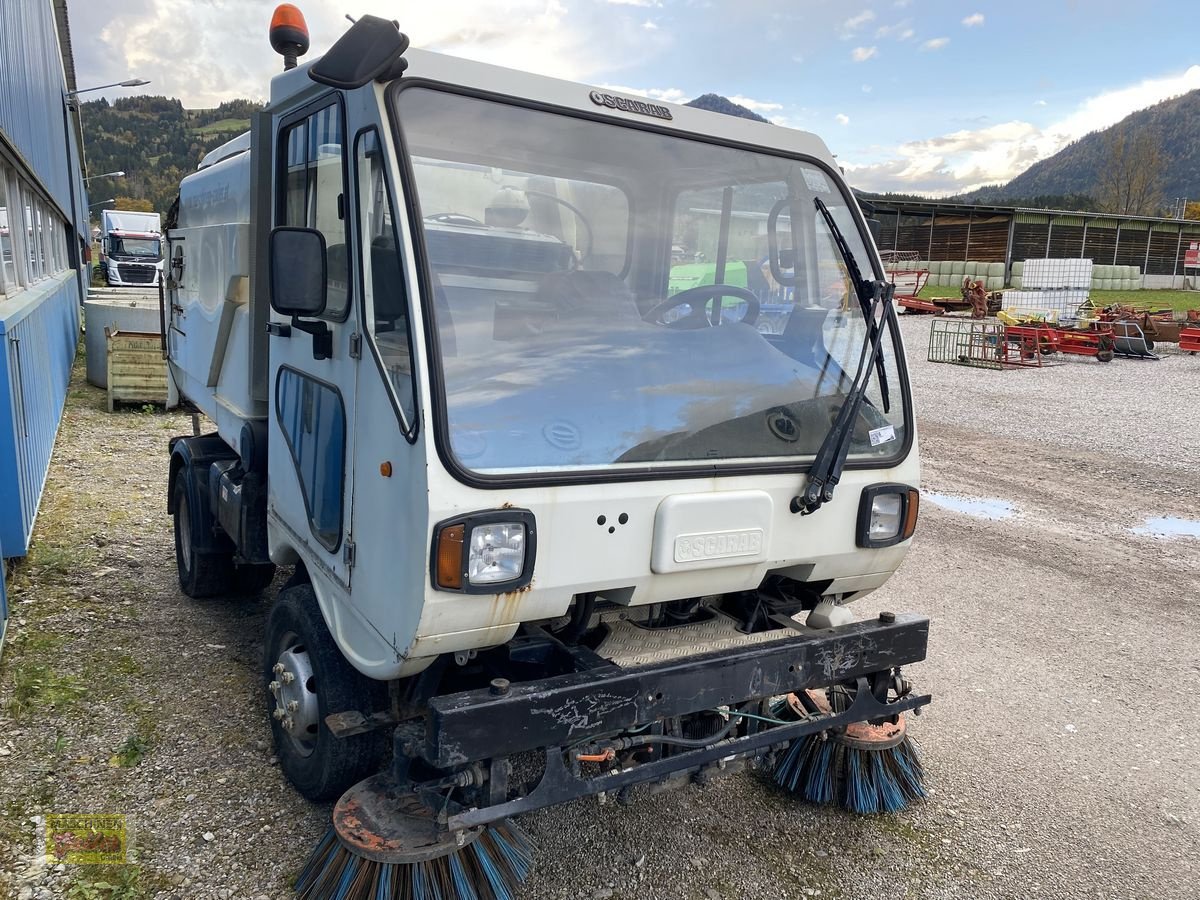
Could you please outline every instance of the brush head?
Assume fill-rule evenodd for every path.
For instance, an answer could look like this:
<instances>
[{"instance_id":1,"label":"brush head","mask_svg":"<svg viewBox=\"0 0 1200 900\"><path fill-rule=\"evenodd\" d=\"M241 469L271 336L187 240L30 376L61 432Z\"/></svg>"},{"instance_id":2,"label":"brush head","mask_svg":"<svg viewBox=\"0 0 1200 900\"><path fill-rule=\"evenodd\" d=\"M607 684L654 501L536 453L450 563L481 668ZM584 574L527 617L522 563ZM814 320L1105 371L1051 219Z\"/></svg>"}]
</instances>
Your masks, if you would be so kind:
<instances>
[{"instance_id":1,"label":"brush head","mask_svg":"<svg viewBox=\"0 0 1200 900\"><path fill-rule=\"evenodd\" d=\"M865 722L852 724L844 729L808 735L793 742L775 768L774 779L777 784L813 803L835 805L860 814L896 812L925 797L924 772L915 746L907 734L904 717L899 716L896 721L875 725ZM797 695L790 695L780 709L801 718L808 713ZM827 712L830 705L823 693L809 691L807 695L808 705Z\"/></svg>"},{"instance_id":2,"label":"brush head","mask_svg":"<svg viewBox=\"0 0 1200 900\"><path fill-rule=\"evenodd\" d=\"M333 824L312 853L294 887L302 900L510 900L532 869L532 848L526 836L512 823L505 821L452 834L439 827L436 811L411 792L402 790L385 775L377 775L352 787L335 806ZM451 812L459 808L448 800L438 804Z\"/></svg>"}]
</instances>

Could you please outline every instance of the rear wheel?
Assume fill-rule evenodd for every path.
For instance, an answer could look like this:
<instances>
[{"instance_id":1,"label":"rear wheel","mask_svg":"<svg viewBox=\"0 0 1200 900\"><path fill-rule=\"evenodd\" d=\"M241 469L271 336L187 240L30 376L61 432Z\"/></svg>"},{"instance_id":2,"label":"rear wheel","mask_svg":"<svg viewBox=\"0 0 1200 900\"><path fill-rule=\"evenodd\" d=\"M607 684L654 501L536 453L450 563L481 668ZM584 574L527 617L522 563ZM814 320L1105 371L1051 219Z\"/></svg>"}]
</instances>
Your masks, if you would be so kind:
<instances>
[{"instance_id":1,"label":"rear wheel","mask_svg":"<svg viewBox=\"0 0 1200 900\"><path fill-rule=\"evenodd\" d=\"M177 567L181 589L187 596L198 599L222 595L257 596L271 583L275 573L275 564L235 564L233 550L215 550L201 545L197 538L213 525L209 517L192 503L189 488L192 470L186 466L177 475L174 500L174 532Z\"/></svg>"},{"instance_id":2,"label":"rear wheel","mask_svg":"<svg viewBox=\"0 0 1200 900\"><path fill-rule=\"evenodd\" d=\"M312 802L334 799L349 786L378 771L388 746L387 732L372 732L338 739L328 729L324 719L333 713L355 710L367 715L385 708L387 701L386 684L362 676L345 660L324 623L311 584L298 584L282 590L267 619L264 668L268 714L281 768L298 791Z\"/></svg>"},{"instance_id":3,"label":"rear wheel","mask_svg":"<svg viewBox=\"0 0 1200 900\"><path fill-rule=\"evenodd\" d=\"M1114 351L1110 350L1102 350L1097 352L1097 361L1104 363L1111 362L1114 358Z\"/></svg>"},{"instance_id":4,"label":"rear wheel","mask_svg":"<svg viewBox=\"0 0 1200 900\"><path fill-rule=\"evenodd\" d=\"M204 517L201 510L195 508L191 501L188 486L191 470L186 468L178 473L175 487L174 506L174 530L176 558L180 587L187 596L194 598L206 598L229 592L233 583L234 568L231 554L210 551L197 546L197 536L211 524L202 521Z\"/></svg>"}]
</instances>

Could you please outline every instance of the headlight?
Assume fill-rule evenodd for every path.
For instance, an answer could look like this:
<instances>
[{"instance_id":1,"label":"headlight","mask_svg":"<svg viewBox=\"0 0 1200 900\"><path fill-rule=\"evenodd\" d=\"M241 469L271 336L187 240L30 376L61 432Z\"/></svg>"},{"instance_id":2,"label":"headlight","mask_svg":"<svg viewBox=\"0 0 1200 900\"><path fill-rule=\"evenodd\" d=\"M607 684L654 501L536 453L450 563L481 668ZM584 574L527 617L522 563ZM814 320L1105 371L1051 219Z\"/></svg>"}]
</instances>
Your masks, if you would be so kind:
<instances>
[{"instance_id":1,"label":"headlight","mask_svg":"<svg viewBox=\"0 0 1200 900\"><path fill-rule=\"evenodd\" d=\"M533 514L525 510L508 509L478 512L439 523L435 528L431 556L431 579L436 589L468 593L496 593L518 590L531 583L535 548L535 531Z\"/></svg>"},{"instance_id":2,"label":"headlight","mask_svg":"<svg viewBox=\"0 0 1200 900\"><path fill-rule=\"evenodd\" d=\"M901 542L911 537L915 530L919 506L919 490L904 484L879 484L863 489L858 518L857 545L866 548L887 547Z\"/></svg>"},{"instance_id":3,"label":"headlight","mask_svg":"<svg viewBox=\"0 0 1200 900\"><path fill-rule=\"evenodd\" d=\"M515 521L485 525L477 525L472 528L468 561L468 581L473 584L490 584L515 580L522 575L524 562L525 526Z\"/></svg>"}]
</instances>

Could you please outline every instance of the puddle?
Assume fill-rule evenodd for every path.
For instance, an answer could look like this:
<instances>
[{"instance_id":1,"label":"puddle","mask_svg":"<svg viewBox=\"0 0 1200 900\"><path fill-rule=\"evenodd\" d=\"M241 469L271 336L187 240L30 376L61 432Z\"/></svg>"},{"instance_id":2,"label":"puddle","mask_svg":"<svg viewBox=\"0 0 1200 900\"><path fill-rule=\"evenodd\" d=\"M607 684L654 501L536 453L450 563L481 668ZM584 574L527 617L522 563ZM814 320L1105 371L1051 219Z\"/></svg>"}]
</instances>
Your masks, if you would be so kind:
<instances>
[{"instance_id":1,"label":"puddle","mask_svg":"<svg viewBox=\"0 0 1200 900\"><path fill-rule=\"evenodd\" d=\"M1178 537L1188 537L1200 539L1200 521L1171 516L1165 517L1152 517L1147 519L1143 525L1129 529L1134 534L1171 538Z\"/></svg>"},{"instance_id":2,"label":"puddle","mask_svg":"<svg viewBox=\"0 0 1200 900\"><path fill-rule=\"evenodd\" d=\"M945 509L966 514L978 518L993 520L1009 519L1017 513L1017 508L1010 502L996 498L959 497L922 490L921 498Z\"/></svg>"}]
</instances>

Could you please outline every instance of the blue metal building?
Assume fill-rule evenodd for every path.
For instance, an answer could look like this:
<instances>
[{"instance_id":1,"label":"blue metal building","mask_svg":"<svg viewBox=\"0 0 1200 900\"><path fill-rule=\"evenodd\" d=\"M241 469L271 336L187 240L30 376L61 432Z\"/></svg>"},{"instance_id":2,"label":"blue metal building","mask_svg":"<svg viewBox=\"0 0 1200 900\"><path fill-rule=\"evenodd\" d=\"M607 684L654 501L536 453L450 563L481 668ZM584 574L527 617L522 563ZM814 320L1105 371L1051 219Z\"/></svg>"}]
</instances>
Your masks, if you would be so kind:
<instances>
[{"instance_id":1,"label":"blue metal building","mask_svg":"<svg viewBox=\"0 0 1200 900\"><path fill-rule=\"evenodd\" d=\"M64 403L79 333L79 314L87 288L83 255L88 244L87 203L81 166L79 125L70 92L76 89L65 0L4 0L0 5L0 558L26 555ZM7 614L0 577L0 645Z\"/></svg>"}]
</instances>

